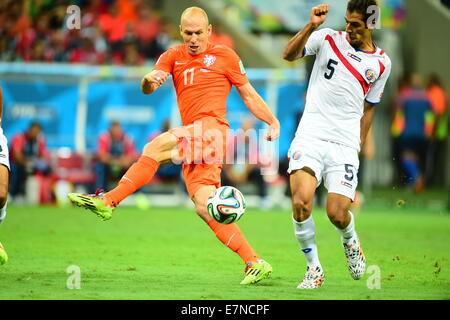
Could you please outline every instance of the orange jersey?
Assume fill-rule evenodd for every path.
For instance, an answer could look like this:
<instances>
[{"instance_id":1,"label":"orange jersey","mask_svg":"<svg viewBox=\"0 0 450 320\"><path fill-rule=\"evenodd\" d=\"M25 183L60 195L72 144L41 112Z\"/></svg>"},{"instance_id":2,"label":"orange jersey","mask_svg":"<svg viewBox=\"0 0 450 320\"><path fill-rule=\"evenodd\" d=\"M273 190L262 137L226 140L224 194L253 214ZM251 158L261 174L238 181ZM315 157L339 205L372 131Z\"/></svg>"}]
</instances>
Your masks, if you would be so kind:
<instances>
[{"instance_id":1,"label":"orange jersey","mask_svg":"<svg viewBox=\"0 0 450 320\"><path fill-rule=\"evenodd\" d=\"M177 99L183 126L191 124L195 121L207 116L211 116L216 118L222 122L228 124L226 117L226 102L232 85L239 87L248 83L245 70L239 57L232 49L224 46L209 44L205 52L198 55L189 55L185 43L171 48L161 55L156 64L153 70L160 70L172 74L173 81L177 95Z\"/></svg>"}]
</instances>

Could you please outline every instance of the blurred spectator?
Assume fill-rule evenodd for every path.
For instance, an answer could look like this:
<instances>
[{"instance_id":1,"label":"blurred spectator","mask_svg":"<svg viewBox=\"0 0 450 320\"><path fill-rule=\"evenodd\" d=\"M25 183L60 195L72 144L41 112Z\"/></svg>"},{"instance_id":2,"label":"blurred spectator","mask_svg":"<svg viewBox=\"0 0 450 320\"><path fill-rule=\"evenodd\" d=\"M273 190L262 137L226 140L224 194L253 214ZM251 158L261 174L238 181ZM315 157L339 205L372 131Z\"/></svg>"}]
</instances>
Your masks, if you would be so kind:
<instances>
[{"instance_id":1,"label":"blurred spectator","mask_svg":"<svg viewBox=\"0 0 450 320\"><path fill-rule=\"evenodd\" d=\"M173 25L163 24L159 18L159 13L151 8L148 1L140 0L107 0L79 1L75 2L81 9L81 29L67 29L65 23L67 6L74 3L66 0L59 1L43 0L38 1L22 0L1 0L0 5L0 57L2 61L25 61L87 63L118 63L128 65L140 65L144 59L156 59L163 52L169 48L165 45L173 45L173 32L178 38L178 30ZM127 44L131 42L138 44L137 48ZM128 54L124 54L124 50L128 50ZM85 39L90 39L91 43Z\"/></svg>"},{"instance_id":2,"label":"blurred spectator","mask_svg":"<svg viewBox=\"0 0 450 320\"><path fill-rule=\"evenodd\" d=\"M168 163L159 167L155 175L155 178L163 182L181 182L181 166L172 163ZM155 132L150 135L148 141L152 140L162 133L167 132L170 128L170 120L165 120L160 131Z\"/></svg>"},{"instance_id":3,"label":"blurred spectator","mask_svg":"<svg viewBox=\"0 0 450 320\"><path fill-rule=\"evenodd\" d=\"M432 106L426 92L422 87L421 79L419 75L415 74L407 78L406 87L400 95L397 102L397 116L395 121L399 122L398 126L400 130L399 140L401 156L401 161L402 167L407 178L406 184L417 192L423 191L425 186L425 179L424 174L427 152L427 145L432 133L432 123L430 123L430 115L432 118Z\"/></svg>"},{"instance_id":4,"label":"blurred spectator","mask_svg":"<svg viewBox=\"0 0 450 320\"><path fill-rule=\"evenodd\" d=\"M30 190L26 190L27 180L32 176L37 178L39 190L41 190L41 202L50 202L49 183L49 175L50 171L49 160L49 154L47 149L45 140L42 134L42 129L40 123L32 122L26 132L16 134L11 141L10 153L11 161L11 186L10 191L15 201L19 201L26 196L26 192L30 192Z\"/></svg>"},{"instance_id":5,"label":"blurred spectator","mask_svg":"<svg viewBox=\"0 0 450 320\"><path fill-rule=\"evenodd\" d=\"M143 55L139 53L137 45L135 42L130 42L123 45L123 50L119 51L114 54L113 53L112 62L115 64L131 66L136 66L143 65L146 61L144 56Z\"/></svg>"},{"instance_id":6,"label":"blurred spectator","mask_svg":"<svg viewBox=\"0 0 450 320\"><path fill-rule=\"evenodd\" d=\"M162 26L160 34L156 38L152 44L148 53L147 51L147 56L159 57L160 55L171 47L180 44L179 38L180 36L178 27L173 24L170 19L166 18L162 18Z\"/></svg>"},{"instance_id":7,"label":"blurred spectator","mask_svg":"<svg viewBox=\"0 0 450 320\"><path fill-rule=\"evenodd\" d=\"M127 28L128 21L119 15L119 10L118 6L115 2L109 9L107 13L100 15L99 20L99 25L101 29L105 34L108 41L112 46L112 51L118 50L118 46L125 35Z\"/></svg>"},{"instance_id":8,"label":"blurred spectator","mask_svg":"<svg viewBox=\"0 0 450 320\"><path fill-rule=\"evenodd\" d=\"M268 196L268 189L267 184L261 173L261 155L259 149L256 132L253 121L252 119L245 119L242 123L241 130L238 130L234 136L230 136L228 141L229 141L228 151L230 154L234 154L234 164L224 163L221 175L222 185L238 186L244 184L250 183L256 186L258 195L261 201L261 208L266 209L270 207L270 202Z\"/></svg>"},{"instance_id":9,"label":"blurred spectator","mask_svg":"<svg viewBox=\"0 0 450 320\"><path fill-rule=\"evenodd\" d=\"M119 12L119 14L125 21L134 23L137 19L138 13L137 15L138 8L142 5L143 1L144 0L116 0Z\"/></svg>"},{"instance_id":10,"label":"blurred spectator","mask_svg":"<svg viewBox=\"0 0 450 320\"><path fill-rule=\"evenodd\" d=\"M101 64L104 62L105 58L104 54L96 51L93 41L89 38L85 37L82 41L82 46L73 50L70 55L69 60L70 62L90 64Z\"/></svg>"},{"instance_id":11,"label":"blurred spectator","mask_svg":"<svg viewBox=\"0 0 450 320\"><path fill-rule=\"evenodd\" d=\"M446 93L437 75L433 74L428 78L427 90L428 96L431 102L434 118L434 128L432 137L433 137L430 148L429 154L432 160L428 166L430 170L437 169L436 171L432 172L432 181L443 186L445 179L445 175L442 171L445 167L448 131L448 102Z\"/></svg>"},{"instance_id":12,"label":"blurred spectator","mask_svg":"<svg viewBox=\"0 0 450 320\"><path fill-rule=\"evenodd\" d=\"M159 53L155 51L155 43L158 36L162 31L162 23L160 20L148 6L143 6L139 12L139 15L134 27L135 33L139 41L141 51L147 56L155 56ZM161 49L161 52L166 51Z\"/></svg>"},{"instance_id":13,"label":"blurred spectator","mask_svg":"<svg viewBox=\"0 0 450 320\"><path fill-rule=\"evenodd\" d=\"M56 62L64 62L68 60L68 55L65 49L64 33L59 30L54 32L49 40L50 42L49 54L53 61Z\"/></svg>"},{"instance_id":14,"label":"blurred spectator","mask_svg":"<svg viewBox=\"0 0 450 320\"><path fill-rule=\"evenodd\" d=\"M94 45L96 51L105 55L109 48L103 32L99 25L99 23L94 15L90 14L83 16L82 23L83 28L81 30L81 35L80 33L81 38L85 37L91 39Z\"/></svg>"},{"instance_id":15,"label":"blurred spectator","mask_svg":"<svg viewBox=\"0 0 450 320\"><path fill-rule=\"evenodd\" d=\"M234 49L234 42L232 38L228 35L224 33L223 32L223 28L222 24L218 21L216 21L211 24L214 26L212 30L212 33L209 39L212 44L217 45L223 45L228 47Z\"/></svg>"},{"instance_id":16,"label":"blurred spectator","mask_svg":"<svg viewBox=\"0 0 450 320\"><path fill-rule=\"evenodd\" d=\"M109 183L114 183L123 176L123 175L129 167L136 159L137 155L133 141L123 132L120 122L115 121L110 124L109 130L101 135L98 140L98 161L96 164L96 188L108 188Z\"/></svg>"},{"instance_id":17,"label":"blurred spectator","mask_svg":"<svg viewBox=\"0 0 450 320\"><path fill-rule=\"evenodd\" d=\"M399 184L403 183L403 167L401 161L401 156L400 139L399 137L402 132L404 125L404 116L402 111L397 108L397 104L399 100L399 97L403 95L410 87L409 80L407 75L402 75L404 76L399 77L395 93L390 101L389 108L390 117L391 121L392 151L392 156L395 168L395 184Z\"/></svg>"},{"instance_id":18,"label":"blurred spectator","mask_svg":"<svg viewBox=\"0 0 450 320\"><path fill-rule=\"evenodd\" d=\"M12 12L13 13L9 16L15 20L12 21L15 21L11 29L11 35L16 36L22 34L32 26L32 21L30 17L27 12L28 10L28 2L22 3L18 1L13 4L13 8L10 8L10 12Z\"/></svg>"},{"instance_id":19,"label":"blurred spectator","mask_svg":"<svg viewBox=\"0 0 450 320\"><path fill-rule=\"evenodd\" d=\"M13 51L11 47L12 43L12 39L9 37L5 35L0 35L0 60L3 61L13 61L14 59L14 55Z\"/></svg>"},{"instance_id":20,"label":"blurred spectator","mask_svg":"<svg viewBox=\"0 0 450 320\"><path fill-rule=\"evenodd\" d=\"M83 8L83 16L92 15L93 17L97 17L107 12L108 10L108 4L106 1L102 0L89 0L91 1L87 1L86 0L87 4L85 8Z\"/></svg>"},{"instance_id":21,"label":"blurred spectator","mask_svg":"<svg viewBox=\"0 0 450 320\"><path fill-rule=\"evenodd\" d=\"M51 56L51 52L47 51L46 50L46 41L40 39L35 42L35 43L29 56L25 57L26 61L44 62L48 62L52 61L53 57Z\"/></svg>"}]
</instances>

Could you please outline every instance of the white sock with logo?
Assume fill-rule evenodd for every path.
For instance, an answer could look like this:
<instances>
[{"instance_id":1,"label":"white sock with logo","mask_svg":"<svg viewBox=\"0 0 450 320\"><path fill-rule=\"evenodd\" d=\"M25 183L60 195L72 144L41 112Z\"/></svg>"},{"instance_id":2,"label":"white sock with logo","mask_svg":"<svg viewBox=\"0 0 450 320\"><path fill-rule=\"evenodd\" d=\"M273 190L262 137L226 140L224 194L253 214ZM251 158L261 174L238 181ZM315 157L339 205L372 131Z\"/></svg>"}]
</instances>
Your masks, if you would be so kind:
<instances>
[{"instance_id":1,"label":"white sock with logo","mask_svg":"<svg viewBox=\"0 0 450 320\"><path fill-rule=\"evenodd\" d=\"M349 224L346 228L342 229L336 228L341 234L343 243L347 244L351 243L355 241L358 242L358 237L355 230L354 216L353 216L352 212L348 211L350 215L351 219Z\"/></svg>"},{"instance_id":2,"label":"white sock with logo","mask_svg":"<svg viewBox=\"0 0 450 320\"><path fill-rule=\"evenodd\" d=\"M294 233L298 243L306 259L308 267L312 267L321 266L318 256L318 252L315 237L315 224L311 214L309 218L304 221L300 222L297 221L293 218Z\"/></svg>"}]
</instances>

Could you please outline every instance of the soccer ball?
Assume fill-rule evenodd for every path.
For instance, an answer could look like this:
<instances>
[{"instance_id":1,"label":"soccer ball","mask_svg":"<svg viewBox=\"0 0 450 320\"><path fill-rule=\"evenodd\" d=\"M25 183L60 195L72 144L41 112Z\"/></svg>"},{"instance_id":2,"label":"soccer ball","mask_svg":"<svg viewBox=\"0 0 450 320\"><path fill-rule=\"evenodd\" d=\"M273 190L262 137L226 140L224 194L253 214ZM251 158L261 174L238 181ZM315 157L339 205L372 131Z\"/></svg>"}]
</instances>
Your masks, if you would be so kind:
<instances>
[{"instance_id":1,"label":"soccer ball","mask_svg":"<svg viewBox=\"0 0 450 320\"><path fill-rule=\"evenodd\" d=\"M239 220L245 213L246 205L244 197L240 191L236 188L231 186L224 186L217 189L209 198L207 203L207 207L209 215L216 221L223 224L230 224L235 222Z\"/></svg>"}]
</instances>

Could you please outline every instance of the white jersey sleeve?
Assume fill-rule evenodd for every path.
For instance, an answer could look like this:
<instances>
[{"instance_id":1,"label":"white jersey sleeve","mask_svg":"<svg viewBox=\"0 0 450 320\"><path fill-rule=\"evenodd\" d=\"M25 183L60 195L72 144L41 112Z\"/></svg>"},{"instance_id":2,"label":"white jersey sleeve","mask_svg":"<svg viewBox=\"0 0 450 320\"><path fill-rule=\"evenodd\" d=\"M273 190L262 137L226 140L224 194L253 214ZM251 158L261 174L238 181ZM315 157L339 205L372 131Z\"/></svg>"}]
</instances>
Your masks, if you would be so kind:
<instances>
[{"instance_id":1,"label":"white jersey sleeve","mask_svg":"<svg viewBox=\"0 0 450 320\"><path fill-rule=\"evenodd\" d=\"M320 49L324 43L326 35L333 31L333 30L329 28L325 28L313 32L309 38L305 46L304 56L316 55L319 53Z\"/></svg>"},{"instance_id":2,"label":"white jersey sleeve","mask_svg":"<svg viewBox=\"0 0 450 320\"><path fill-rule=\"evenodd\" d=\"M386 55L383 55L383 63L380 59L380 65L382 70L384 66L384 70L380 77L375 81L368 93L365 99L365 101L371 104L379 104L381 101L385 86L391 72L391 62L390 58Z\"/></svg>"}]
</instances>

